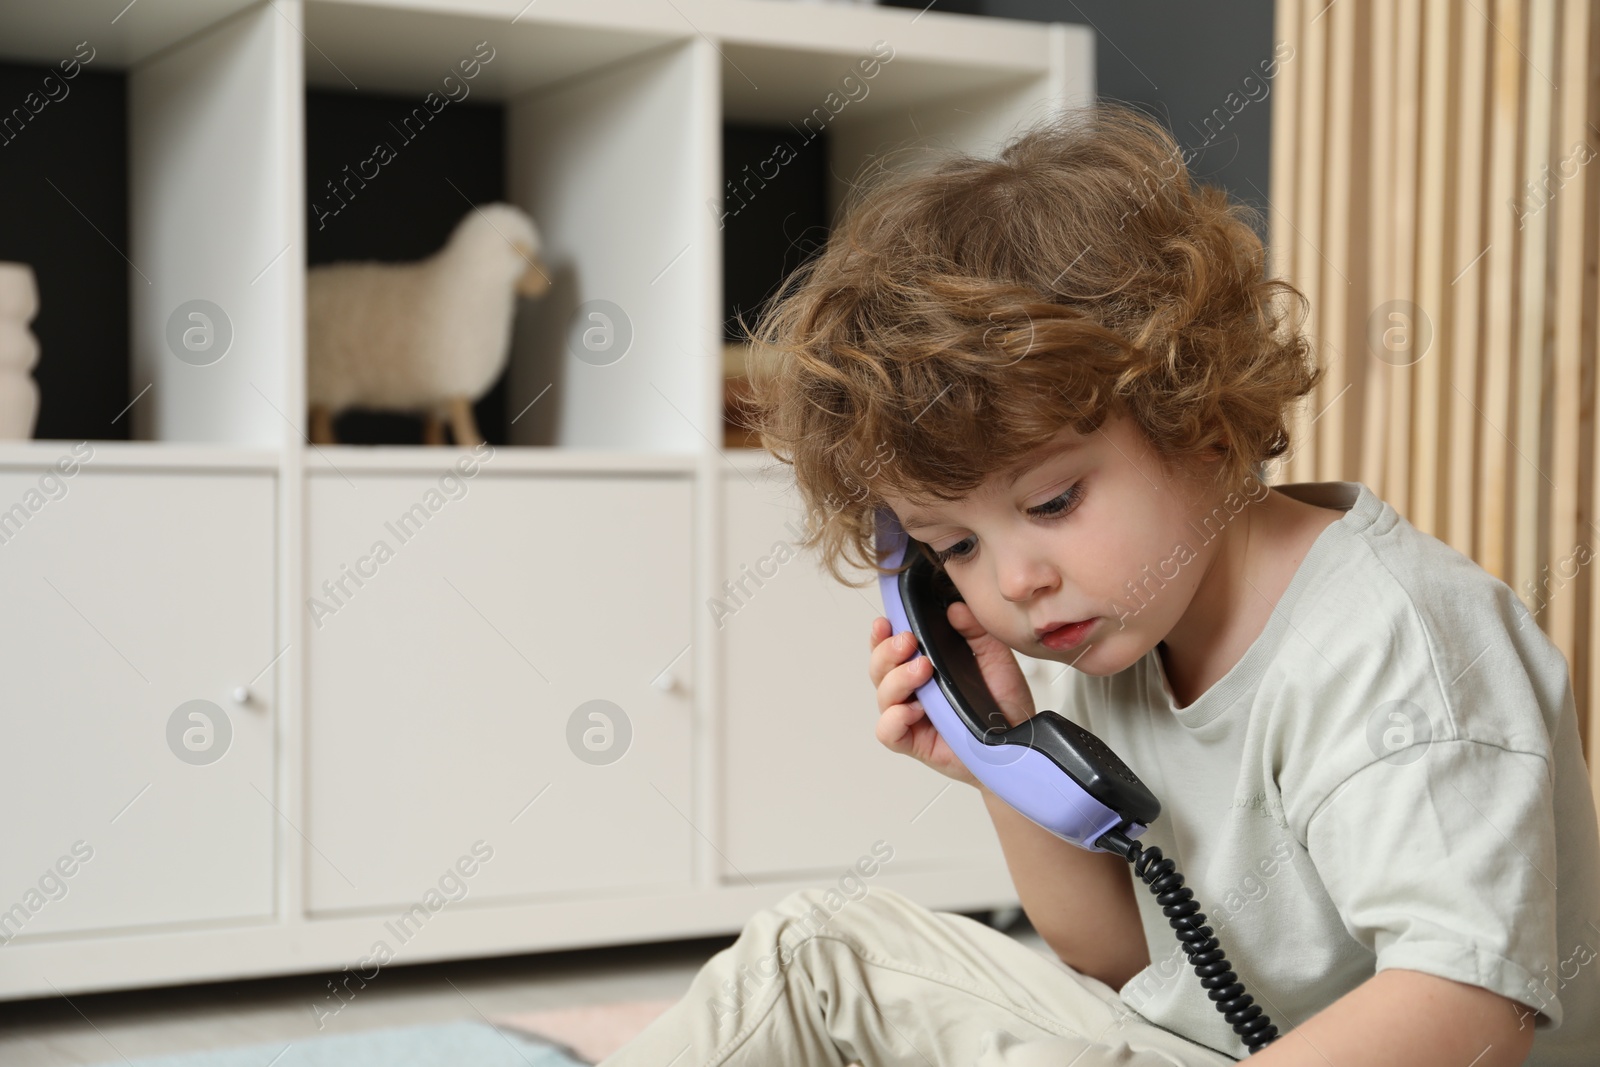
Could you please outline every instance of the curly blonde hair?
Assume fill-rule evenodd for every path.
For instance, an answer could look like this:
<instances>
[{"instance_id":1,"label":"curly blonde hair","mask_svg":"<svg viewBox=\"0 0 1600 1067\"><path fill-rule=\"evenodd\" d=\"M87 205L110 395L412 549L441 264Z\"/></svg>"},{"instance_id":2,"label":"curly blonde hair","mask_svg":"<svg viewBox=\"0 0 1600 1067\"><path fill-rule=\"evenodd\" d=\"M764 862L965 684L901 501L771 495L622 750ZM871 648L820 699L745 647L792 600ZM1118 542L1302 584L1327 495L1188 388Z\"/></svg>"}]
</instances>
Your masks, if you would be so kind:
<instances>
[{"instance_id":1,"label":"curly blonde hair","mask_svg":"<svg viewBox=\"0 0 1600 1067\"><path fill-rule=\"evenodd\" d=\"M1007 143L995 159L953 152L897 174L889 162L917 147L887 153L860 175L824 248L786 278L744 338L761 354L749 370L749 426L778 461L791 464L807 517L801 547L818 546L833 578L856 587L841 571L841 560L885 574L874 548L875 513L886 491L913 501L956 500L977 488L993 473L1009 471L1066 426L1088 435L1114 414L1130 415L1170 470L1212 454L1217 489L1239 490L1290 447L1286 409L1313 390L1323 373L1299 327L1309 302L1292 284L1267 277L1264 247L1252 226L1260 213L1213 186L1192 185L1181 151L1161 123L1124 105L1098 104L1045 119ZM1287 325L1279 297L1289 297L1297 313Z\"/></svg>"}]
</instances>

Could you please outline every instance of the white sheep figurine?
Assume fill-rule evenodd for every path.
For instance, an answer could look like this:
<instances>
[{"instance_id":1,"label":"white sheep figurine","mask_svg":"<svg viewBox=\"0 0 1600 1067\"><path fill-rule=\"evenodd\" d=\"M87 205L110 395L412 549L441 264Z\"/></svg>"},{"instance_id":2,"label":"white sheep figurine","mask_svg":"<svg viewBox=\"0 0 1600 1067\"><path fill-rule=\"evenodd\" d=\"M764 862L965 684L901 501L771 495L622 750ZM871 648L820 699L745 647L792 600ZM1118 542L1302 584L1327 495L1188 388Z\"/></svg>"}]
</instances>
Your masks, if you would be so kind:
<instances>
[{"instance_id":1,"label":"white sheep figurine","mask_svg":"<svg viewBox=\"0 0 1600 1067\"><path fill-rule=\"evenodd\" d=\"M516 296L538 297L551 283L539 258L540 240L534 221L518 207L498 202L468 211L442 249L428 258L412 263L355 262L312 267L307 272L307 388L312 442L334 443L333 418L348 406L422 413L426 443L444 444L442 417L448 417L457 446L482 444L471 406L495 383L507 361Z\"/></svg>"}]
</instances>

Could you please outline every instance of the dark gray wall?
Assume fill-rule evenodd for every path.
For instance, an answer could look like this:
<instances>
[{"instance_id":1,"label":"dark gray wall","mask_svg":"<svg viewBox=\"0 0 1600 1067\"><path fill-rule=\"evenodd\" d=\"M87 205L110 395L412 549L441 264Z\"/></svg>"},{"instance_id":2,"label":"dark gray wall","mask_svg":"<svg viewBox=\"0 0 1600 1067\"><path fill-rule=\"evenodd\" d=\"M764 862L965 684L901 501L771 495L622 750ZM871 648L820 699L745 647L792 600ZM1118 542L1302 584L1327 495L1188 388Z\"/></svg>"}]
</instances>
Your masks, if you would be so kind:
<instances>
[{"instance_id":1,"label":"dark gray wall","mask_svg":"<svg viewBox=\"0 0 1600 1067\"><path fill-rule=\"evenodd\" d=\"M1217 0L1203 4L1187 0L935 0L932 10L1041 21L1060 21L1088 26L1095 31L1099 98L1125 101L1162 118L1190 159L1192 173L1197 180L1223 186L1233 195L1266 211L1269 175L1272 81L1263 76L1263 65L1273 57L1273 0ZM881 0L887 6L924 9L928 0Z\"/></svg>"}]
</instances>

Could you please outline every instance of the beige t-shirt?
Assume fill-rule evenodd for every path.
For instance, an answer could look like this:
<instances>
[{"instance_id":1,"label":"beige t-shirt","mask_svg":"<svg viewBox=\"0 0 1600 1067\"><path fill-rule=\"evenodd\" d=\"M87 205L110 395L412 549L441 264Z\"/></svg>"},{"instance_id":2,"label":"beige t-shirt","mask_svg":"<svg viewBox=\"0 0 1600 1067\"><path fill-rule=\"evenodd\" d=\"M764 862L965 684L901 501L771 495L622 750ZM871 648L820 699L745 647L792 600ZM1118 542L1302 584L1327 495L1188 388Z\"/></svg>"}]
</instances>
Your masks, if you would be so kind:
<instances>
[{"instance_id":1,"label":"beige t-shirt","mask_svg":"<svg viewBox=\"0 0 1600 1067\"><path fill-rule=\"evenodd\" d=\"M1260 635L1228 673L1188 706L1177 709L1157 649L1123 672L1100 678L1070 668L1046 687L1054 708L1094 732L1127 762L1163 803L1161 815L1140 839L1174 860L1209 918L1234 971L1284 1034L1388 966L1419 971L1490 989L1528 1006L1523 1023L1537 1026L1529 1067L1591 1067L1600 1061L1600 836L1579 736L1567 664L1510 587L1440 540L1419 531L1360 482L1277 485L1292 498L1347 511L1317 537ZM1133 880L1152 962L1120 990L1124 1003L1156 1024L1239 1059L1247 1050L1207 997L1147 885Z\"/></svg>"}]
</instances>

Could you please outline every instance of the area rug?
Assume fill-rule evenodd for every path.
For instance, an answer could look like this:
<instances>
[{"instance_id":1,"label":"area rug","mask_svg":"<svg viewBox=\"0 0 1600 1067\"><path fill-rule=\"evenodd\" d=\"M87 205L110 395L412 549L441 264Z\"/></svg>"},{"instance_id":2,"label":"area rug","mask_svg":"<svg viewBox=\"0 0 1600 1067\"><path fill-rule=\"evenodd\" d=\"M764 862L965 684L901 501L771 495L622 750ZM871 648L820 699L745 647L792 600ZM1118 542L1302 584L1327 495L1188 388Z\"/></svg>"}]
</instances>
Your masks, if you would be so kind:
<instances>
[{"instance_id":1,"label":"area rug","mask_svg":"<svg viewBox=\"0 0 1600 1067\"><path fill-rule=\"evenodd\" d=\"M97 1067L347 1067L489 1067L581 1067L582 1063L558 1045L508 1027L491 1026L479 1021L460 1021L444 1024L416 1026L275 1042L218 1050L204 1050L180 1054L109 1061Z\"/></svg>"},{"instance_id":2,"label":"area rug","mask_svg":"<svg viewBox=\"0 0 1600 1067\"><path fill-rule=\"evenodd\" d=\"M501 1026L511 1028L532 1037L541 1037L568 1055L588 1065L597 1064L628 1043L681 998L671 998L662 1000L644 1000L522 1013L497 1017L492 1021Z\"/></svg>"},{"instance_id":3,"label":"area rug","mask_svg":"<svg viewBox=\"0 0 1600 1067\"><path fill-rule=\"evenodd\" d=\"M680 998L631 1001L520 1013L496 1017L493 1022L532 1037L541 1038L584 1064L596 1064L628 1043Z\"/></svg>"}]
</instances>

